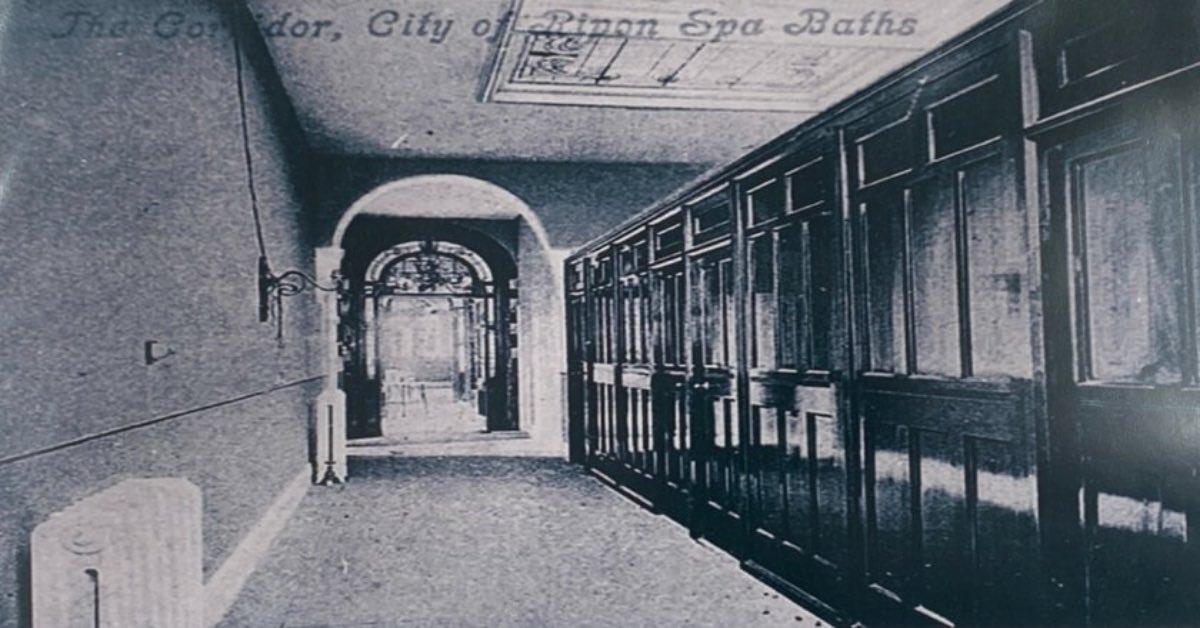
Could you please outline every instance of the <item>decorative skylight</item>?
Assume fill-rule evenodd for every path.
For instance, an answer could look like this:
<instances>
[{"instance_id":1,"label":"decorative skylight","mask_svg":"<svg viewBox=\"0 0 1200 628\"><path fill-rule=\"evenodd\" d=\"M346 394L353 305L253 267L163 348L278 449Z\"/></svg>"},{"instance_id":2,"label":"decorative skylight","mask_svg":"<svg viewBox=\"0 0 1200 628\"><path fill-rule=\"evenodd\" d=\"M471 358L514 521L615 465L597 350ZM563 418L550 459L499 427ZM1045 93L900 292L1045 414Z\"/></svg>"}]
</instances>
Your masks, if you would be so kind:
<instances>
[{"instance_id":1,"label":"decorative skylight","mask_svg":"<svg viewBox=\"0 0 1200 628\"><path fill-rule=\"evenodd\" d=\"M495 60L485 99L494 102L640 107L817 112L961 32L1004 5L1008 0L831 0L822 5L781 0L696 2L692 0L657 0L648 3L625 0L516 0L503 42Z\"/></svg>"}]
</instances>

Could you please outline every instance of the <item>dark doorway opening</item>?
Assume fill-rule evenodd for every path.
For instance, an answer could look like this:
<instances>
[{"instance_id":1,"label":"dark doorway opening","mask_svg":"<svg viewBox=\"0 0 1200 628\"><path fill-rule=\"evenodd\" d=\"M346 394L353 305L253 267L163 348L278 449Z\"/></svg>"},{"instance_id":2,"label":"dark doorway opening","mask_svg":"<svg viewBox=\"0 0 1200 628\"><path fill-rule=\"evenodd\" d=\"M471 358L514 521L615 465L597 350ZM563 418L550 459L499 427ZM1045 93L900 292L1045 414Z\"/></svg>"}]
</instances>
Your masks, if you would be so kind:
<instances>
[{"instance_id":1,"label":"dark doorway opening","mask_svg":"<svg viewBox=\"0 0 1200 628\"><path fill-rule=\"evenodd\" d=\"M456 440L484 432L514 431L518 429L516 340L516 268L511 244L506 247L505 236L510 221L461 221L405 220L365 217L350 226L351 246L343 270L351 278L352 298L343 306L342 327L345 388L348 398L348 437L353 438L385 437L396 441L429 442Z\"/></svg>"}]
</instances>

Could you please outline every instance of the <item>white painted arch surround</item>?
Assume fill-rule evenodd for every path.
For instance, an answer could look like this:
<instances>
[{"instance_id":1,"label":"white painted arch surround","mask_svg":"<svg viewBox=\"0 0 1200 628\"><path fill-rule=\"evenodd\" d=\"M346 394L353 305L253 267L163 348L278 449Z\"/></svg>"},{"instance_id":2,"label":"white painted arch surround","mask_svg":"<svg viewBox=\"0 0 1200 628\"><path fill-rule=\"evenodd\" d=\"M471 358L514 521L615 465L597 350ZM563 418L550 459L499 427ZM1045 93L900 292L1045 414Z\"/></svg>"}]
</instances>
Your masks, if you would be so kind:
<instances>
[{"instance_id":1,"label":"white painted arch surround","mask_svg":"<svg viewBox=\"0 0 1200 628\"><path fill-rule=\"evenodd\" d=\"M461 175L438 174L407 177L380 186L358 199L340 219L329 244L339 249L351 222L360 215L373 215L409 218L486 219L522 218L533 231L541 248L548 253L551 249L550 241L540 219L525 202L505 189L488 181Z\"/></svg>"},{"instance_id":2,"label":"white painted arch surround","mask_svg":"<svg viewBox=\"0 0 1200 628\"><path fill-rule=\"evenodd\" d=\"M519 219L517 264L520 295L518 314L519 416L521 428L531 434L530 452L565 457L565 408L563 376L566 361L564 327L565 309L562 294L562 263L569 251L552 249L541 219L525 202L507 190L488 181L460 175L436 174L407 177L381 185L355 201L340 219L326 247L316 249L317 277L328 277L339 269L344 252L343 241L352 222L361 215L433 219ZM345 396L336 388L341 361L337 353L337 323L336 299L323 293L322 302L323 352L327 386L318 401L317 447L318 459L336 458L341 477L345 477L344 444L337 436L329 443L327 417L332 417L335 435L345 435ZM313 474L318 481L323 471Z\"/></svg>"}]
</instances>

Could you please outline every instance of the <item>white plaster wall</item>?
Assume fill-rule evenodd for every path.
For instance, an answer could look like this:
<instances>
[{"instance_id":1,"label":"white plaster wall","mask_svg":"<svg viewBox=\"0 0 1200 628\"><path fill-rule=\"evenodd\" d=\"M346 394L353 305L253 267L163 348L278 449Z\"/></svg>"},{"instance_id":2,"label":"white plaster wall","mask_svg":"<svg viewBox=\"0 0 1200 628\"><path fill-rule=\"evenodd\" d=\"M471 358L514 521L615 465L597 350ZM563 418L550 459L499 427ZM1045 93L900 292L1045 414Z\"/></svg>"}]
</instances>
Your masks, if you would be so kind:
<instances>
[{"instance_id":1,"label":"white plaster wall","mask_svg":"<svg viewBox=\"0 0 1200 628\"><path fill-rule=\"evenodd\" d=\"M0 628L28 624L28 533L49 514L129 476L185 477L202 489L204 498L204 568L210 577L306 461L308 408L315 384L286 386L315 376L316 300L308 294L287 301L283 341L257 317L257 254L242 152L233 42L226 28L196 39L158 37L152 27L158 16L174 11L197 23L221 24L231 3L214 0L73 0L69 2L0 0L0 339L0 460L0 560ZM301 182L305 168L295 128L257 63L247 63L245 82L251 144L265 237L274 270L311 269L312 252L303 235ZM101 14L111 25L126 19L130 29L120 37L63 36L73 11ZM143 361L144 343L152 339L174 354L150 366Z\"/></svg>"},{"instance_id":2,"label":"white plaster wall","mask_svg":"<svg viewBox=\"0 0 1200 628\"><path fill-rule=\"evenodd\" d=\"M562 373L565 369L565 340L564 336L565 314L561 292L561 264L566 252L543 249L528 223L521 221L518 234L519 249L518 268L520 299L519 315L520 405L522 425L542 450L557 455L565 455Z\"/></svg>"}]
</instances>

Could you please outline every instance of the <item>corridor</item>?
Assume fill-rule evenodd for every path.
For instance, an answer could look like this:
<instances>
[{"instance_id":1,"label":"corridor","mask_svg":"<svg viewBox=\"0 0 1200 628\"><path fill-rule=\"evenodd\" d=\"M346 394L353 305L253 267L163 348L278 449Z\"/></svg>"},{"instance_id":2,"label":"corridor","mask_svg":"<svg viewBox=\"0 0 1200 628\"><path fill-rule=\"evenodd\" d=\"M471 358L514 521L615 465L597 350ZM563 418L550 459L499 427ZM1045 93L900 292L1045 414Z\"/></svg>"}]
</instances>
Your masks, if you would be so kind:
<instances>
[{"instance_id":1,"label":"corridor","mask_svg":"<svg viewBox=\"0 0 1200 628\"><path fill-rule=\"evenodd\" d=\"M705 0L73 0L0 2L0 628L168 628L344 626L818 626L1075 626L1200 626L1200 115L1200 0Z\"/></svg>"},{"instance_id":2,"label":"corridor","mask_svg":"<svg viewBox=\"0 0 1200 628\"><path fill-rule=\"evenodd\" d=\"M351 458L351 483L331 488L313 487L220 625L229 627L370 626L818 626L821 621L741 571L730 556L690 540L682 528L630 502L577 467L555 459L456 456Z\"/></svg>"}]
</instances>

